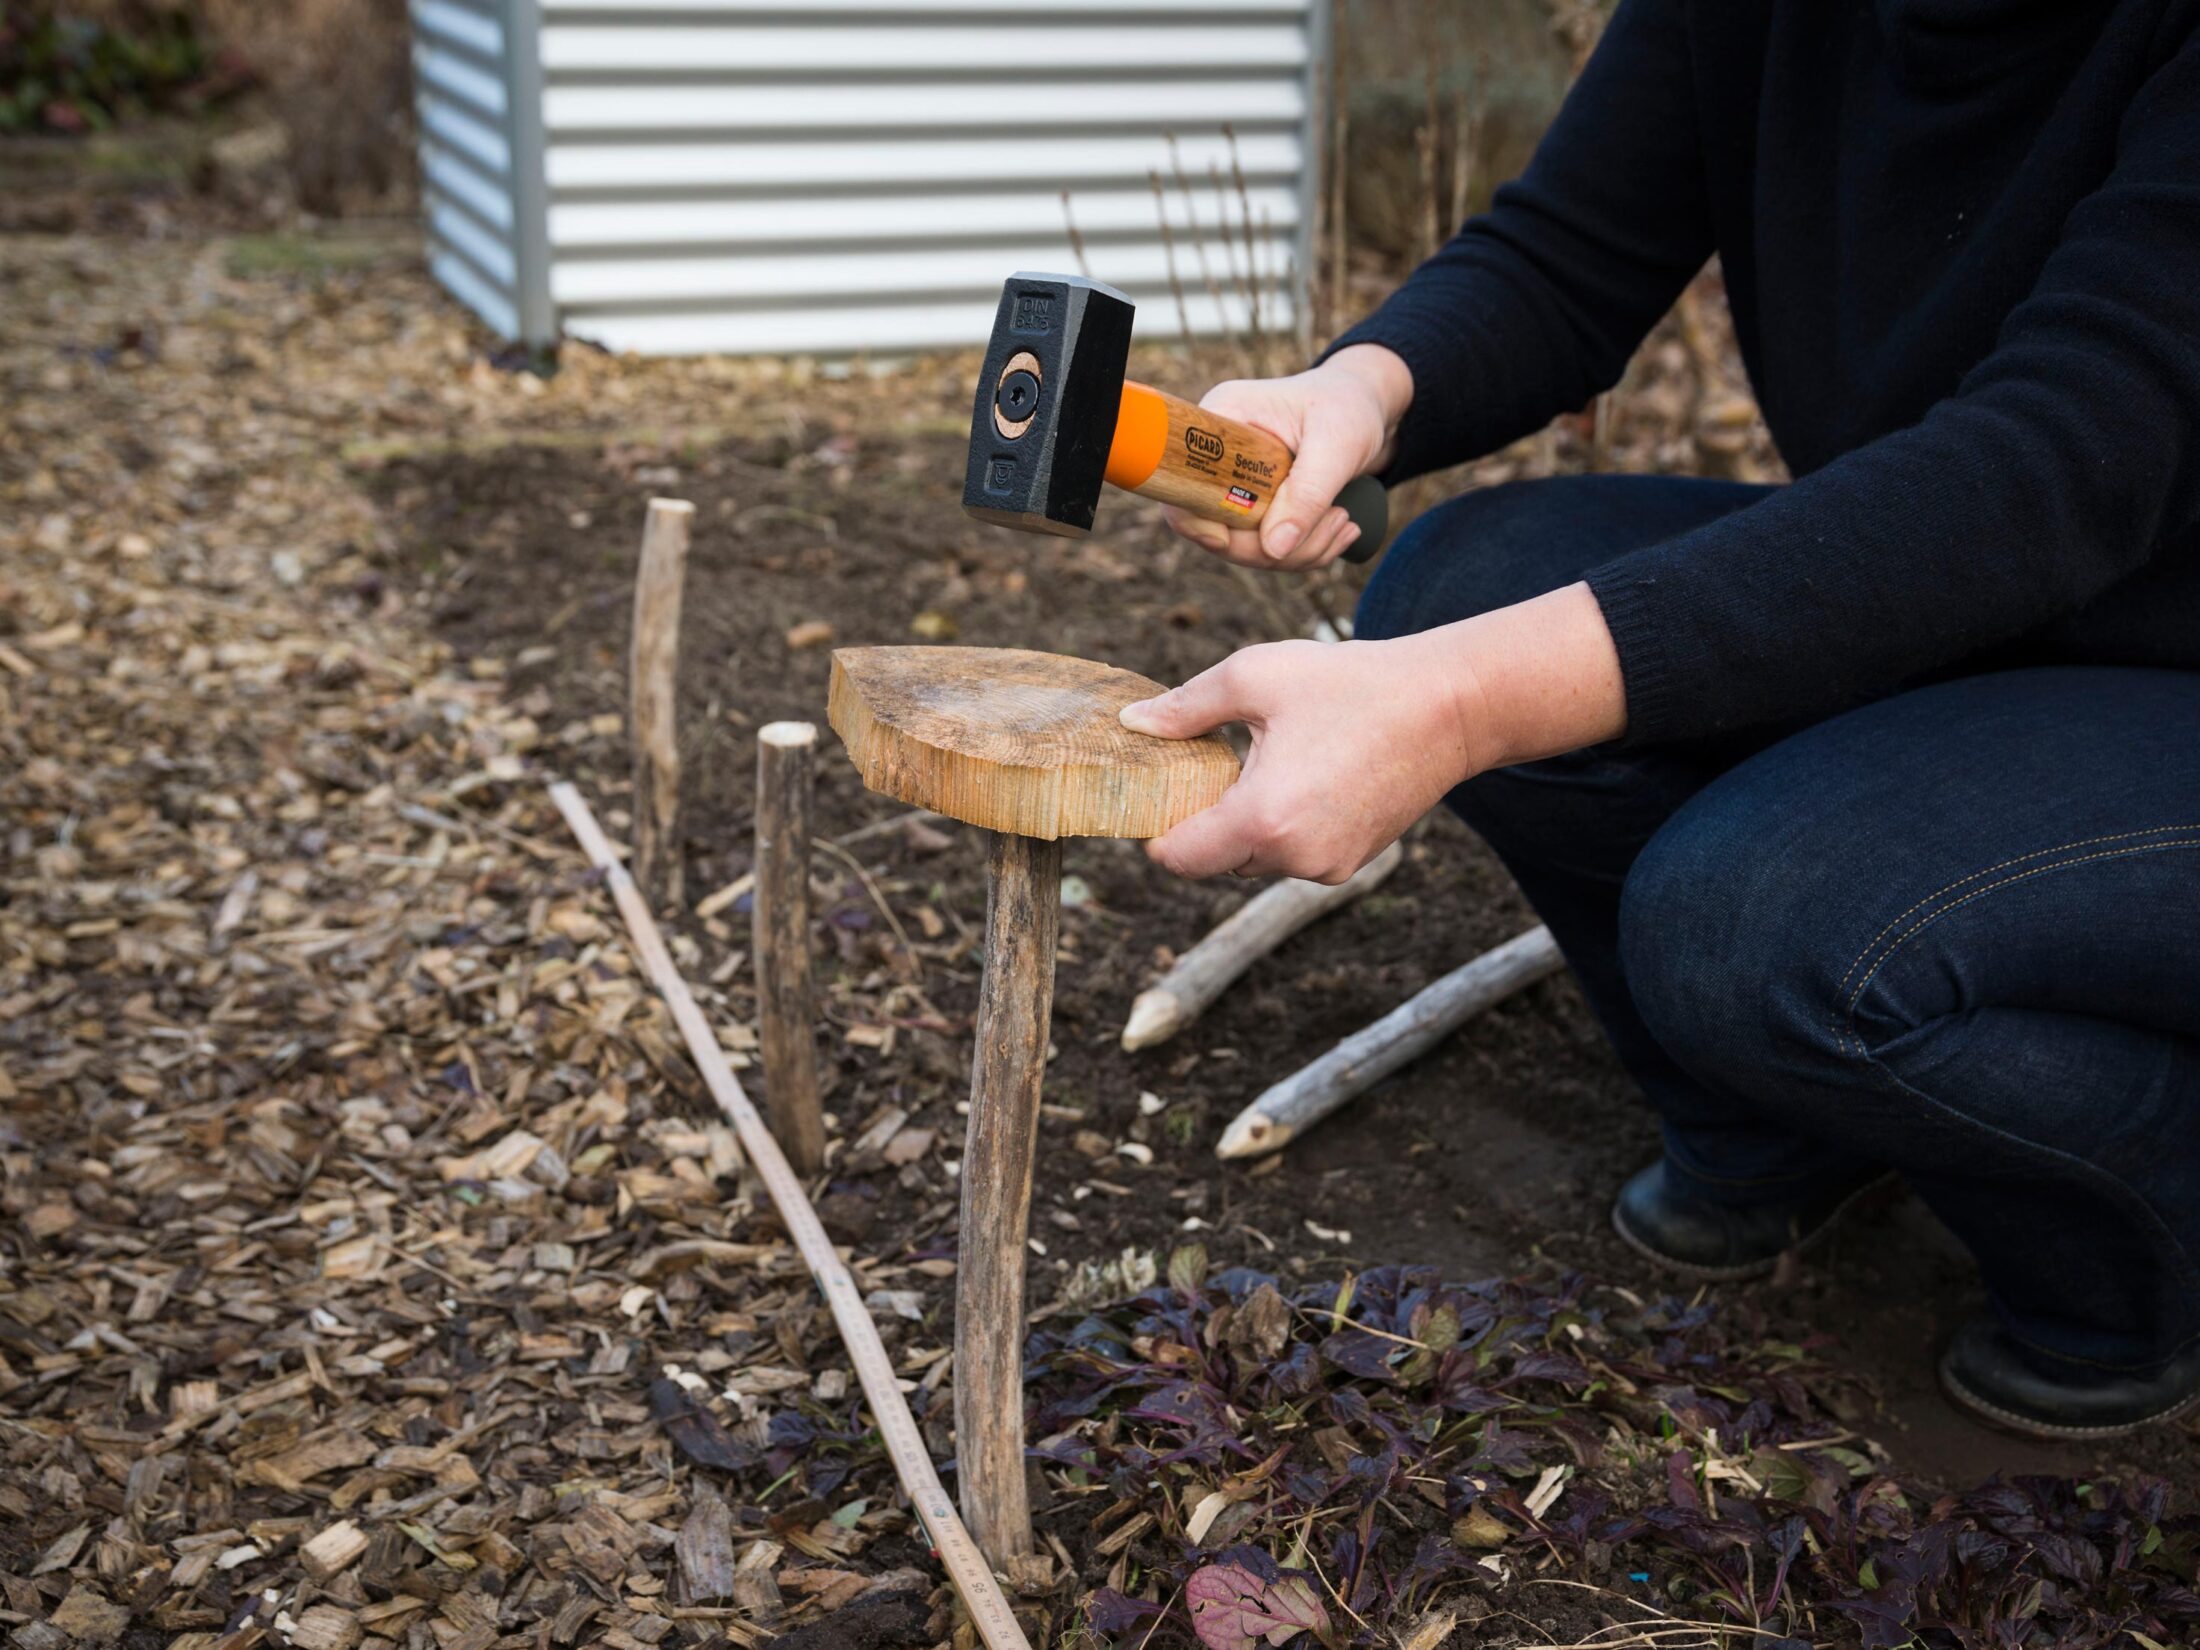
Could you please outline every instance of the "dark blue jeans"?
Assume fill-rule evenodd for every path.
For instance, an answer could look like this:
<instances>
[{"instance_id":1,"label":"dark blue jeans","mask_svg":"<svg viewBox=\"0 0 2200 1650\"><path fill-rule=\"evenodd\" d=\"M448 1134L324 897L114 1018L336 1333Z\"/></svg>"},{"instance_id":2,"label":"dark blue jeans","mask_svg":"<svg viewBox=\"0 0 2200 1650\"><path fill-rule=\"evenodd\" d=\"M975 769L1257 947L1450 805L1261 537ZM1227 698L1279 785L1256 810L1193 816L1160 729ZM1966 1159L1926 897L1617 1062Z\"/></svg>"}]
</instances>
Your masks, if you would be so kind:
<instances>
[{"instance_id":1,"label":"dark blue jeans","mask_svg":"<svg viewBox=\"0 0 2200 1650\"><path fill-rule=\"evenodd\" d=\"M1448 800L1500 855L1555 934L1621 1059L1661 1116L1669 1161L1708 1197L1734 1202L1795 1197L1896 1169L1976 1256L1996 1314L2042 1358L2145 1371L2200 1337L2200 673L2090 667L2010 670L1919 687L1820 722L1738 739L1650 748L1608 746L1476 777ZM1419 518L1392 547L1361 600L1357 634L1376 639L1422 630L1568 585L1595 563L1755 503L1763 489L1697 480L1611 476L1516 484L1469 494Z\"/></svg>"}]
</instances>

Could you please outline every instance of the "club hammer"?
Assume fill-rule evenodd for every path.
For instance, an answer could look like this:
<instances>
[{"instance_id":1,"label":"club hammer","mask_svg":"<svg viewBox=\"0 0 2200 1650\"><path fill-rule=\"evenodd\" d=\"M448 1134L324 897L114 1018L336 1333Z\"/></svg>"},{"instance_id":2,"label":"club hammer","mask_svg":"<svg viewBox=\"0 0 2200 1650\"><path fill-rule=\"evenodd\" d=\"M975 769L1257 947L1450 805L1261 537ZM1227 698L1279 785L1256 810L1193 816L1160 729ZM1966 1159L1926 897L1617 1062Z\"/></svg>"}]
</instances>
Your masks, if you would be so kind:
<instances>
[{"instance_id":1,"label":"club hammer","mask_svg":"<svg viewBox=\"0 0 2200 1650\"><path fill-rule=\"evenodd\" d=\"M1079 537L1092 531L1103 481L1231 526L1256 527L1293 463L1291 452L1272 435L1126 378L1135 303L1122 292L1087 277L1018 272L1004 286L976 390L963 500L965 511L978 519L1060 536ZM1351 481L1335 499L1362 531L1345 558L1365 562L1381 548L1388 525L1387 495L1374 476Z\"/></svg>"}]
</instances>

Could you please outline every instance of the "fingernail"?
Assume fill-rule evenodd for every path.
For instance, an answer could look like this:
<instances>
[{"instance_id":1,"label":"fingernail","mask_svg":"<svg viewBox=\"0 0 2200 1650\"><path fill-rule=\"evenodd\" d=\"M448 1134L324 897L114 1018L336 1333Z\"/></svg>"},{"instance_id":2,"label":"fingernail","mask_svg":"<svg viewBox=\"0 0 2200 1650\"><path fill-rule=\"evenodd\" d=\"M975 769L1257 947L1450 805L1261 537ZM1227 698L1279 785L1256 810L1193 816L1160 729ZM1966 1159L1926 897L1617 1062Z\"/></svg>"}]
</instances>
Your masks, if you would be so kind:
<instances>
[{"instance_id":1,"label":"fingernail","mask_svg":"<svg viewBox=\"0 0 2200 1650\"><path fill-rule=\"evenodd\" d=\"M1133 703L1120 708L1118 722L1132 731L1144 733L1157 732L1154 722L1158 715L1156 708L1162 701L1158 698Z\"/></svg>"},{"instance_id":2,"label":"fingernail","mask_svg":"<svg viewBox=\"0 0 2200 1650\"><path fill-rule=\"evenodd\" d=\"M1268 538L1266 547L1271 557L1279 559L1289 554L1301 541L1302 531L1296 523L1287 522L1278 526Z\"/></svg>"},{"instance_id":3,"label":"fingernail","mask_svg":"<svg viewBox=\"0 0 2200 1650\"><path fill-rule=\"evenodd\" d=\"M1217 553L1227 549L1229 544L1229 533L1227 529L1216 525L1202 524L1197 534L1197 542L1204 548Z\"/></svg>"}]
</instances>

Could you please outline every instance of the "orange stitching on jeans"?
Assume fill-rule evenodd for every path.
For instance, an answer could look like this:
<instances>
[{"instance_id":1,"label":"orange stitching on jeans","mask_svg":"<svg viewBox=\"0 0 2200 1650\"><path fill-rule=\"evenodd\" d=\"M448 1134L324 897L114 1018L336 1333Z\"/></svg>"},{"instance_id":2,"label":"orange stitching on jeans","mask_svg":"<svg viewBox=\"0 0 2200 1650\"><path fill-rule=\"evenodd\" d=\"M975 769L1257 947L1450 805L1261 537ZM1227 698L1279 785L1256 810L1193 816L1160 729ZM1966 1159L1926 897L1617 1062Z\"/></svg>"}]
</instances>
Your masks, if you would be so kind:
<instances>
[{"instance_id":1,"label":"orange stitching on jeans","mask_svg":"<svg viewBox=\"0 0 2200 1650\"><path fill-rule=\"evenodd\" d=\"M2190 840L2148 844L2084 855L2035 868L1987 885L1933 911L1899 936L1859 981L1847 1004L1836 1010L1836 1017L1829 1026L1841 1047L1852 1045L1858 1057L1870 1058L1863 1039L1855 1024L1855 1011L1858 1003L1874 977L1911 937L1942 917L1998 889L2053 872L2092 862L2129 857L2183 848L2200 848L2200 835ZM2153 835L2172 830L2200 830L2193 826L2155 828L2144 832L2120 833L2116 836L2095 838L2087 841L2117 840L2142 835ZM1837 1017L1844 1011L1848 1019L1848 1031L1844 1037ZM2068 847L2086 846L2086 842L2068 844L2064 850L2046 850L2042 852L2067 851ZM1952 889L1970 878L1948 885ZM2029 854L2020 858L2039 857Z\"/></svg>"},{"instance_id":2,"label":"orange stitching on jeans","mask_svg":"<svg viewBox=\"0 0 2200 1650\"><path fill-rule=\"evenodd\" d=\"M1922 907L1965 884L2029 860L2068 852L2073 849L2102 843L2200 828L2195 825L2156 827L2135 831L2106 834L2029 852L1977 870L1926 895L1886 924L1857 955L1836 985L1837 995L1870 953L1889 932Z\"/></svg>"}]
</instances>

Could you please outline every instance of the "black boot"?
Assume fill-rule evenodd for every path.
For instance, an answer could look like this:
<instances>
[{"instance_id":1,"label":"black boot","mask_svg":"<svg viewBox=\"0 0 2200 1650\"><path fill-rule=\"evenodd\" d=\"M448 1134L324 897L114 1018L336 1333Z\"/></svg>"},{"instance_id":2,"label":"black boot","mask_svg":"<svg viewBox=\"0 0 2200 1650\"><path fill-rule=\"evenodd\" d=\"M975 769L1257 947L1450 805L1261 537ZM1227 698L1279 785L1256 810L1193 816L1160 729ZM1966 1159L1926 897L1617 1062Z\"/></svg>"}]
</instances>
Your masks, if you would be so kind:
<instances>
[{"instance_id":1,"label":"black boot","mask_svg":"<svg viewBox=\"0 0 2200 1650\"><path fill-rule=\"evenodd\" d=\"M1959 1329L1939 1365L1943 1388L1958 1406L2003 1429L2044 1440L2110 1437L2176 1416L2200 1400L2200 1346L2184 1351L2157 1374L2145 1376L2031 1354L1991 1318L1980 1316Z\"/></svg>"},{"instance_id":2,"label":"black boot","mask_svg":"<svg viewBox=\"0 0 2200 1650\"><path fill-rule=\"evenodd\" d=\"M1737 1280L1770 1273L1781 1254L1817 1239L1852 1201L1885 1177L1875 1173L1858 1182L1797 1198L1739 1207L1712 1201L1696 1192L1661 1159L1629 1179L1613 1207L1612 1224L1620 1237L1639 1252L1684 1276L1711 1281Z\"/></svg>"}]
</instances>

